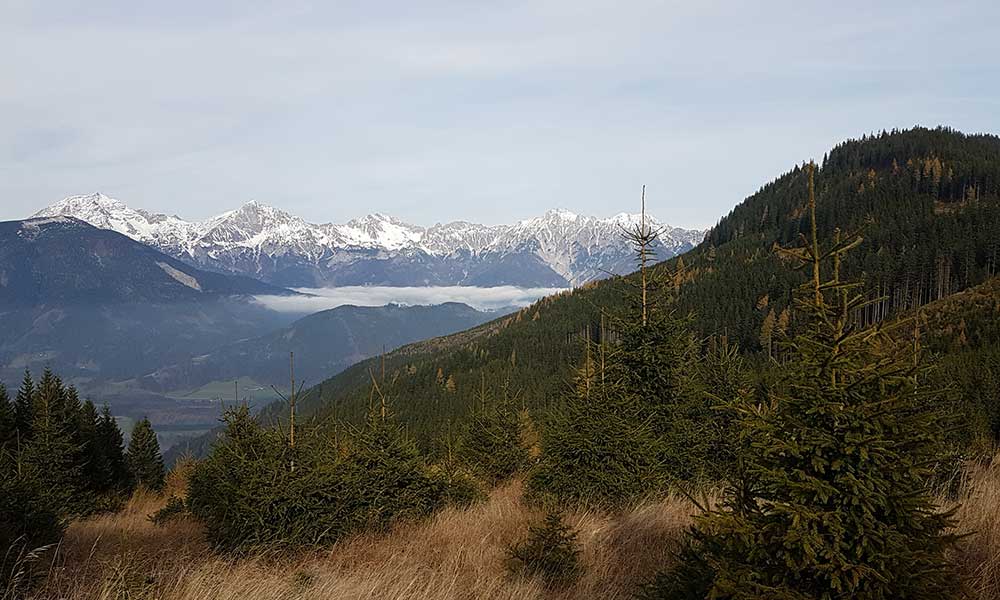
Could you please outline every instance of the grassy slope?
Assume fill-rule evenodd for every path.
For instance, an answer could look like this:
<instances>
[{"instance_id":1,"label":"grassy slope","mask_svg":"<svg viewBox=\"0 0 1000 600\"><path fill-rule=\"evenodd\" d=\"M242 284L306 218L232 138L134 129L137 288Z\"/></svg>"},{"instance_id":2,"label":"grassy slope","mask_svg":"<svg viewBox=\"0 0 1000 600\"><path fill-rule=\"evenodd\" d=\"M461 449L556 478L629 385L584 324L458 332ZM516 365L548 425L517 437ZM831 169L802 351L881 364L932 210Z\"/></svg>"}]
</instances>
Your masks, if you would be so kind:
<instances>
[{"instance_id":1,"label":"grassy slope","mask_svg":"<svg viewBox=\"0 0 1000 600\"><path fill-rule=\"evenodd\" d=\"M504 567L506 547L526 536L527 526L542 516L521 502L518 484L495 490L486 502L463 510L449 509L424 522L402 525L386 536L361 535L327 550L290 556L255 555L236 559L214 555L206 545L199 526L188 520L177 520L164 527L153 526L145 517L163 505L166 499L139 493L123 512L72 524L58 551L56 560L33 598L51 600L59 598L100 599L147 597L166 600L241 599L280 600L334 598L348 599L449 600L480 598L517 599L623 599L631 597L636 585L648 579L657 568L670 563L670 553L694 510L690 503L677 499L644 505L618 515L578 512L568 515L567 522L578 531L585 574L575 585L558 592L547 592L537 581L509 578ZM956 559L973 592L972 597L984 600L1000 598L1000 517L995 508L1000 502L1000 460L993 460L993 466L974 465L959 495L960 531L975 533L962 541ZM182 493L176 476L169 493ZM953 506L955 499L941 499L942 506Z\"/></svg>"}]
</instances>

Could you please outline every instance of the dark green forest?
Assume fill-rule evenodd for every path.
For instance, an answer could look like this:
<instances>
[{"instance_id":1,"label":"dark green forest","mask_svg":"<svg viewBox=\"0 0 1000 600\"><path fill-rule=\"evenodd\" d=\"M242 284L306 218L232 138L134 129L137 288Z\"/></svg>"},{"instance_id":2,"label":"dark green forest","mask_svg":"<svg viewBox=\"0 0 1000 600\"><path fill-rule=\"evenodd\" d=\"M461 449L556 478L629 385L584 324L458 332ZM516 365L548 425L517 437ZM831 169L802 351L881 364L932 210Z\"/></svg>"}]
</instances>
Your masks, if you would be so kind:
<instances>
[{"instance_id":1,"label":"dark green forest","mask_svg":"<svg viewBox=\"0 0 1000 600\"><path fill-rule=\"evenodd\" d=\"M1000 246L1000 138L990 135L967 135L945 128L884 132L840 144L827 155L814 174L817 193L817 231L821 241L830 242L836 230L862 236L864 241L844 259L843 276L861 280L870 303L856 309L856 323L869 325L900 316L990 279L997 271L997 253ZM299 404L301 416L315 423L362 419L369 406L372 374L386 370L387 395L400 419L425 448L432 449L441 435L466 420L481 388L515 388L519 405L530 410L546 409L570 383L583 352L583 340L616 335L607 321L637 284L634 275L601 281L539 302L512 315L462 333L407 346L383 357L362 362L308 391ZM703 355L715 344L736 347L760 373L774 365L777 344L797 331L796 315L791 308L792 292L805 278L774 250L798 244L808 230L804 166L797 166L751 195L713 228L703 243L690 252L653 267L661 281L658 293L668 298L677 314L688 316ZM972 412L978 436L996 410L976 387L964 387L960 392ZM993 338L967 350L975 354L970 372L962 381L984 377ZM267 422L286 419L287 406L272 405L262 415Z\"/></svg>"},{"instance_id":2,"label":"dark green forest","mask_svg":"<svg viewBox=\"0 0 1000 600\"><path fill-rule=\"evenodd\" d=\"M74 387L65 385L52 371L46 370L37 382L27 371L14 396L0 383L0 547L6 551L0 562L0 587L17 592L32 575L32 559L39 554L39 550L57 542L69 521L99 512L119 509L138 484L158 490L163 485L164 471L157 441L147 420L137 427L127 449L121 432L107 404L99 411L91 400L82 401Z\"/></svg>"}]
</instances>

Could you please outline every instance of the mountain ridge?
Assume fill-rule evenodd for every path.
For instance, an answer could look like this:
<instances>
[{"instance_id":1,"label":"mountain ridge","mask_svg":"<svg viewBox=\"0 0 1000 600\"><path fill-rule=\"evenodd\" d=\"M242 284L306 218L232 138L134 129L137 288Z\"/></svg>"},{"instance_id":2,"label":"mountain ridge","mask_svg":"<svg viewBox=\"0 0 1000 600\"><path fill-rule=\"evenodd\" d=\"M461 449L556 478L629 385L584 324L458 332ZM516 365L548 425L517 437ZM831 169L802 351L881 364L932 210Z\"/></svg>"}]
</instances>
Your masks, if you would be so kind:
<instances>
[{"instance_id":1,"label":"mountain ridge","mask_svg":"<svg viewBox=\"0 0 1000 600\"><path fill-rule=\"evenodd\" d=\"M427 227L415 226L383 213L373 213L341 224L313 224L291 214L255 201L202 221L187 221L178 217L136 209L100 193L68 197L37 212L34 217L72 216L101 228L110 229L154 247L175 258L207 270L247 275L284 287L320 287L340 285L518 285L526 287L569 287L631 270L631 258L620 236L621 228L635 223L639 216L622 213L603 219L558 209L509 225L483 225L460 220ZM647 216L651 225L661 231L658 248L664 259L685 252L701 241L706 232L672 227Z\"/></svg>"},{"instance_id":2,"label":"mountain ridge","mask_svg":"<svg viewBox=\"0 0 1000 600\"><path fill-rule=\"evenodd\" d=\"M227 275L201 270L160 252L156 249L112 230L98 228L74 217L58 216L0 222L0 306L27 306L44 304L119 303L187 301L209 297L296 294L291 291L242 276Z\"/></svg>"}]
</instances>

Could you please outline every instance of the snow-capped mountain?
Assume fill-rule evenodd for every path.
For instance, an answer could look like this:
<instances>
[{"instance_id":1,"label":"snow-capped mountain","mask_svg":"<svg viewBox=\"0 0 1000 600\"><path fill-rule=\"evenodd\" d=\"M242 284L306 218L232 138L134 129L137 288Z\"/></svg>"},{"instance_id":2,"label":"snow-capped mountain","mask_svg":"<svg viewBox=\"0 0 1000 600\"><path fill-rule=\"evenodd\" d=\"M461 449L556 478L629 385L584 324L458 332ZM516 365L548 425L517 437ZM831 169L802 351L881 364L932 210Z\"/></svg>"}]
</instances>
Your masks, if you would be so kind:
<instances>
[{"instance_id":1,"label":"snow-capped mountain","mask_svg":"<svg viewBox=\"0 0 1000 600\"><path fill-rule=\"evenodd\" d=\"M607 219L578 215L565 210L550 210L541 216L509 225L490 226L458 221L426 227L411 225L390 216L374 213L343 224L313 224L291 214L254 201L235 210L198 222L136 209L100 193L69 197L38 212L35 217L73 216L100 228L114 230L200 268L221 272L249 275L280 286L315 287L338 285L514 285L536 287L574 286L615 273L633 271L630 249L622 237L622 228L638 224L639 216L623 213ZM657 258L665 259L685 251L700 242L706 232L673 228L647 216L650 225L661 232Z\"/></svg>"}]
</instances>

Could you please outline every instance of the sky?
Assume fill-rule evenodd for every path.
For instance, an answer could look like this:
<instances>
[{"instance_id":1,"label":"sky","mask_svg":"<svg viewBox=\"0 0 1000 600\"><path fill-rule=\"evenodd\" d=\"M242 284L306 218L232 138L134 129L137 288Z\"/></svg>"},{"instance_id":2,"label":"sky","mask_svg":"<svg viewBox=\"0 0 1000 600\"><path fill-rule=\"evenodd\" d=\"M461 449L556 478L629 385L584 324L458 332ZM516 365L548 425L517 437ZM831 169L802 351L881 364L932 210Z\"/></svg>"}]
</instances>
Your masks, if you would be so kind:
<instances>
[{"instance_id":1,"label":"sky","mask_svg":"<svg viewBox=\"0 0 1000 600\"><path fill-rule=\"evenodd\" d=\"M837 142L882 129L946 125L968 132L1000 133L1000 1L980 1L700 2L555 0L503 1L337 1L173 0L166 2L0 0L0 220L22 218L63 197L100 191L136 207L198 220L256 199L315 222L342 222L377 210L422 226L459 219L494 224L528 218L555 206L598 217L636 209L643 183L651 212L673 226L707 228L762 185L806 159L818 159Z\"/></svg>"}]
</instances>

